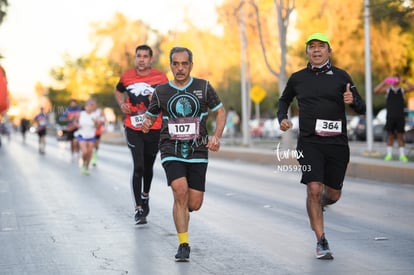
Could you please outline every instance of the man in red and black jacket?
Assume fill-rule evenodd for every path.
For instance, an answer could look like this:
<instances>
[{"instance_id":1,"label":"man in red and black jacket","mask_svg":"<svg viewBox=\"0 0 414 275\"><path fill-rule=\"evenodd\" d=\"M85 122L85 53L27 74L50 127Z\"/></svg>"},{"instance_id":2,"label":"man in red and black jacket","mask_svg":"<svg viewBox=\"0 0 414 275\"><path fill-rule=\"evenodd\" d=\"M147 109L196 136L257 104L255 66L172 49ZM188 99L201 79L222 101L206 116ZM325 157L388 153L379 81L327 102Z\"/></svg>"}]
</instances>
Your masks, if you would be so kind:
<instances>
[{"instance_id":1,"label":"man in red and black jacket","mask_svg":"<svg viewBox=\"0 0 414 275\"><path fill-rule=\"evenodd\" d=\"M144 134L141 129L143 120L151 99L155 86L169 82L166 74L152 67L153 57L153 51L148 45L139 45L135 51L135 67L128 70L122 74L114 92L118 104L124 116L124 121L125 133L128 145L131 152L134 164L132 179L132 187L135 203L135 224L145 224L147 216L149 212L149 195L153 174L153 165L157 155L160 136L161 122L161 115L157 120L152 127L150 133Z\"/></svg>"}]
</instances>

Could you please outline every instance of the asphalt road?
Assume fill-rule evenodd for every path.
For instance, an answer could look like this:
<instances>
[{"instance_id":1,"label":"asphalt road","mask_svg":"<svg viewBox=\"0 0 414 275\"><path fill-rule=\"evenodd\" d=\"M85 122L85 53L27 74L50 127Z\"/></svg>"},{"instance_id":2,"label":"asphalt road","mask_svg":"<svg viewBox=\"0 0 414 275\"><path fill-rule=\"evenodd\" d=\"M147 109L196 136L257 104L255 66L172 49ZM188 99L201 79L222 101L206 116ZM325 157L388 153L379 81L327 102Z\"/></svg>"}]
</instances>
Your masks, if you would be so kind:
<instances>
[{"instance_id":1,"label":"asphalt road","mask_svg":"<svg viewBox=\"0 0 414 275\"><path fill-rule=\"evenodd\" d=\"M172 193L166 185L164 173L157 159L150 203L151 209L148 225L135 226L133 222L133 207L130 185L131 162L129 152L125 146L102 145L98 166L92 170L90 176L81 175L77 163L71 162L67 147L58 145L54 139L49 139L45 155L38 155L35 137L30 136L25 145L18 139L3 143L0 149L0 274L89 274L148 274L153 275L196 274L338 274L414 274L414 185L346 178L342 200L325 211L326 235L335 258L332 262L314 259L315 242L313 233L310 229L305 207L305 187L299 183L300 173L276 171L274 165L222 159L213 156L209 165L207 191L202 209L191 214L190 231L191 259L189 263L175 263L174 256L178 243L172 218Z\"/></svg>"}]
</instances>

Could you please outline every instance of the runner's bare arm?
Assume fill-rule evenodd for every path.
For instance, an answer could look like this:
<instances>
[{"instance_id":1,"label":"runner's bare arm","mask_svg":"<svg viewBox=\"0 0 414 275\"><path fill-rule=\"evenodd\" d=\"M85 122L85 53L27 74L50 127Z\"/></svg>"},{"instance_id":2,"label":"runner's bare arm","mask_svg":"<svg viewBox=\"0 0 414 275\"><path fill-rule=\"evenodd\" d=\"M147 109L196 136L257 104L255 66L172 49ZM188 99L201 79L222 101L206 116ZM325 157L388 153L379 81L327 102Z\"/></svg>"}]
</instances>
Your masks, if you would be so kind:
<instances>
[{"instance_id":1,"label":"runner's bare arm","mask_svg":"<svg viewBox=\"0 0 414 275\"><path fill-rule=\"evenodd\" d=\"M207 146L211 151L218 151L220 147L220 140L222 136L222 134L224 130L226 119L226 112L223 106L215 112L216 118L216 126L214 134L209 140Z\"/></svg>"},{"instance_id":2,"label":"runner's bare arm","mask_svg":"<svg viewBox=\"0 0 414 275\"><path fill-rule=\"evenodd\" d=\"M129 106L125 101L125 97L123 93L115 89L114 91L114 95L117 102L120 107L121 111L125 114L130 114L131 112Z\"/></svg>"}]
</instances>

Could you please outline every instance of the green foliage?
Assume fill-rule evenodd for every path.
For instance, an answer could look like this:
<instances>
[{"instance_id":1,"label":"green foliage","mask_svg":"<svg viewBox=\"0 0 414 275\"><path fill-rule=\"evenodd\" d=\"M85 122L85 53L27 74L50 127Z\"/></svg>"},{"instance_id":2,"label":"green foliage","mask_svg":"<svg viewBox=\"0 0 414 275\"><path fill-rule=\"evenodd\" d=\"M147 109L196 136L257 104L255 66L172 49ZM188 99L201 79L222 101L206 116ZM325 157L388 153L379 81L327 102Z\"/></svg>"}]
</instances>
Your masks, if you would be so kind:
<instances>
[{"instance_id":1,"label":"green foliage","mask_svg":"<svg viewBox=\"0 0 414 275\"><path fill-rule=\"evenodd\" d=\"M0 0L0 24L2 23L7 13L8 5L9 5L8 0Z\"/></svg>"},{"instance_id":2,"label":"green foliage","mask_svg":"<svg viewBox=\"0 0 414 275\"><path fill-rule=\"evenodd\" d=\"M53 105L66 104L73 97L83 100L91 96L97 99L99 105L113 108L117 116L121 115L114 99L113 91L121 73L132 66L135 47L139 44L148 44L153 48L155 60L153 66L167 72L169 67L168 53L172 46L181 45L191 48L194 54L194 76L208 79L219 94L226 108L233 107L241 114L240 47L239 23L233 0L224 0L222 6L218 8L219 19L223 27L223 34L215 34L209 30L200 30L189 23L188 29L181 31L172 31L167 35L162 35L141 21L130 21L121 14L117 14L108 22L95 26L94 33L96 48L89 54L79 57L66 56L64 66L52 69L51 74L58 84L59 89L49 89L49 96ZM295 1L296 22L288 27L288 49L286 70L289 74L305 66L306 62L304 39L309 33L317 31L325 32L330 36L333 47L332 60L333 64L346 70L352 77L362 98L370 91L365 91L363 7L363 0L349 0L337 1L316 0L312 1ZM414 67L413 0L371 0L371 13L372 17L371 34L372 82L374 86L392 72L397 72L409 78L414 76ZM250 8L246 8L248 55L249 68L247 73L252 85L257 84L267 90L267 97L260 103L261 117L276 117L276 106L281 91L278 91L278 80L267 68L261 50L257 32L256 19ZM277 67L280 63L279 47L276 18L273 10L275 1L256 1L261 12L264 41L269 50L268 57L273 66ZM384 99L382 95L373 95L374 112L384 107ZM297 114L295 102L292 106L292 113ZM251 114L256 113L252 102Z\"/></svg>"},{"instance_id":3,"label":"green foliage","mask_svg":"<svg viewBox=\"0 0 414 275\"><path fill-rule=\"evenodd\" d=\"M374 24L376 24L382 21L386 21L392 24L400 26L403 30L409 30L413 27L414 11L414 2L411 0L371 0L371 8L372 20Z\"/></svg>"},{"instance_id":4,"label":"green foliage","mask_svg":"<svg viewBox=\"0 0 414 275\"><path fill-rule=\"evenodd\" d=\"M52 104L51 107L52 105L51 111L55 113L57 118L62 114L68 105L69 101L71 98L70 92L66 90L58 90L50 87L49 89L48 87L48 95L49 99Z\"/></svg>"},{"instance_id":5,"label":"green foliage","mask_svg":"<svg viewBox=\"0 0 414 275\"><path fill-rule=\"evenodd\" d=\"M7 13L8 4L8 0L0 0L0 25L1 25ZM3 58L3 57L0 52L0 59Z\"/></svg>"},{"instance_id":6,"label":"green foliage","mask_svg":"<svg viewBox=\"0 0 414 275\"><path fill-rule=\"evenodd\" d=\"M64 101L66 105L71 97L79 100L84 101L91 97L95 98L99 106L112 108L118 117L122 114L114 98L114 90L121 73L134 65L135 48L139 44L149 44L153 49L155 59L153 65L155 67L162 67L158 62L159 58L157 56L160 51L160 46L161 36L154 40L154 45L151 45L152 35L154 31L141 21L129 22L123 14L116 13L113 20L101 25L95 24L94 37L96 48L90 53L80 57L64 56L64 65L51 69L51 75L61 89L52 89L52 94L50 100L53 105L60 104ZM108 45L108 41L112 46L107 54L102 54L101 45Z\"/></svg>"},{"instance_id":7,"label":"green foliage","mask_svg":"<svg viewBox=\"0 0 414 275\"><path fill-rule=\"evenodd\" d=\"M235 66L229 68L222 73L230 77L223 78L221 82L218 82L214 87L221 99L226 109L233 107L239 114L241 111L241 84L240 77L239 68Z\"/></svg>"}]
</instances>

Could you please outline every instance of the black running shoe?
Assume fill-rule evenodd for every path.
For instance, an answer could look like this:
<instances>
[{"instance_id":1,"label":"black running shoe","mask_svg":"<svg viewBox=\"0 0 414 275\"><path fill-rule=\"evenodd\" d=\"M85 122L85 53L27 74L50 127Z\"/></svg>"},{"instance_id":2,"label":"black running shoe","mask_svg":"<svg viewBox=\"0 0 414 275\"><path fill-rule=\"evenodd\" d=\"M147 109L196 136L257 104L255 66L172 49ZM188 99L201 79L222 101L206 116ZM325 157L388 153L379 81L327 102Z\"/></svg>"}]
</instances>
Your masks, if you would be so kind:
<instances>
[{"instance_id":1,"label":"black running shoe","mask_svg":"<svg viewBox=\"0 0 414 275\"><path fill-rule=\"evenodd\" d=\"M176 261L179 262L187 262L189 261L190 251L190 247L188 243L181 243L178 248L177 253L175 256Z\"/></svg>"},{"instance_id":2,"label":"black running shoe","mask_svg":"<svg viewBox=\"0 0 414 275\"><path fill-rule=\"evenodd\" d=\"M329 248L329 246L328 242L325 238L324 234L323 233L321 240L317 242L316 253L316 258L319 259L332 260L333 258L333 256Z\"/></svg>"},{"instance_id":3,"label":"black running shoe","mask_svg":"<svg viewBox=\"0 0 414 275\"><path fill-rule=\"evenodd\" d=\"M147 196L141 195L142 203L143 203L142 208L144 212L144 217L147 217L150 211L149 204L149 196Z\"/></svg>"},{"instance_id":4,"label":"black running shoe","mask_svg":"<svg viewBox=\"0 0 414 275\"><path fill-rule=\"evenodd\" d=\"M144 215L144 210L141 208L136 208L135 211L135 223L138 224L145 224L147 223L146 219Z\"/></svg>"}]
</instances>

